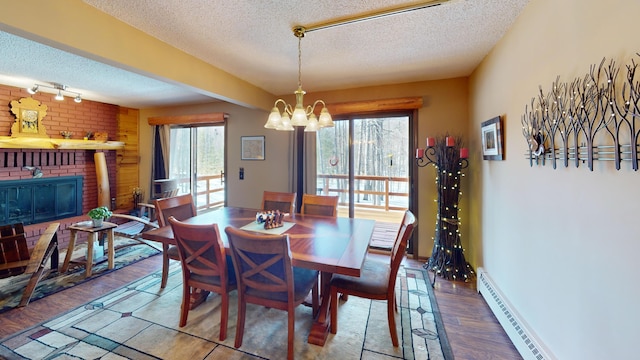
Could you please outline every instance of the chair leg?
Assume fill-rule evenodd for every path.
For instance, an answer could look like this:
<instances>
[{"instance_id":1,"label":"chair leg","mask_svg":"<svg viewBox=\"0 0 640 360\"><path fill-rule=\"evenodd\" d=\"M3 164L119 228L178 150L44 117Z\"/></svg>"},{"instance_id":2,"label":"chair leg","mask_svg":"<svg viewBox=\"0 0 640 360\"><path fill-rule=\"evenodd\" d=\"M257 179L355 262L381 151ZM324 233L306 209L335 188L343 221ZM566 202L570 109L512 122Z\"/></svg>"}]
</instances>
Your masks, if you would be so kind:
<instances>
[{"instance_id":1,"label":"chair leg","mask_svg":"<svg viewBox=\"0 0 640 360\"><path fill-rule=\"evenodd\" d=\"M18 307L22 307L28 305L33 294L39 282L49 271L44 271L46 264L47 259L51 259L51 271L58 271L58 253L57 240L55 240L50 243L48 248L43 258L42 262L37 269L31 276L24 291L19 304Z\"/></svg>"},{"instance_id":2,"label":"chair leg","mask_svg":"<svg viewBox=\"0 0 640 360\"><path fill-rule=\"evenodd\" d=\"M168 275L169 259L168 251L169 247L168 245L163 243L162 248L162 255L163 259L162 268L161 287L163 290L166 286L167 284Z\"/></svg>"},{"instance_id":3,"label":"chair leg","mask_svg":"<svg viewBox=\"0 0 640 360\"><path fill-rule=\"evenodd\" d=\"M220 333L219 340L223 342L226 338L226 335L228 319L229 297L228 293L224 293L222 294L221 295L221 310Z\"/></svg>"},{"instance_id":4,"label":"chair leg","mask_svg":"<svg viewBox=\"0 0 640 360\"><path fill-rule=\"evenodd\" d=\"M330 294L331 298L330 299L330 320L331 322L330 327L330 331L333 335L337 333L337 319L338 297L338 292L337 288L333 287L331 287Z\"/></svg>"},{"instance_id":5,"label":"chair leg","mask_svg":"<svg viewBox=\"0 0 640 360\"><path fill-rule=\"evenodd\" d=\"M398 337L396 328L395 323L395 314L394 310L395 302L395 296L392 295L391 297L387 299L388 323L389 328L392 341L394 347L398 347Z\"/></svg>"},{"instance_id":6,"label":"chair leg","mask_svg":"<svg viewBox=\"0 0 640 360\"><path fill-rule=\"evenodd\" d=\"M294 346L295 324L295 308L290 305L288 312L288 345L287 360L294 360Z\"/></svg>"},{"instance_id":7,"label":"chair leg","mask_svg":"<svg viewBox=\"0 0 640 360\"><path fill-rule=\"evenodd\" d=\"M179 327L184 327L186 324L188 316L189 308L190 310L191 287L185 283L183 285L183 294L181 308L181 312L179 324Z\"/></svg>"},{"instance_id":8,"label":"chair leg","mask_svg":"<svg viewBox=\"0 0 640 360\"><path fill-rule=\"evenodd\" d=\"M18 307L26 306L29 302L32 296L37 285L43 274L43 267L40 267L39 270L32 274L26 287L23 293Z\"/></svg>"},{"instance_id":9,"label":"chair leg","mask_svg":"<svg viewBox=\"0 0 640 360\"><path fill-rule=\"evenodd\" d=\"M239 348L242 344L244 328L245 323L246 305L244 299L240 298L238 300L238 305L237 324L236 328L235 345L234 343L235 348Z\"/></svg>"}]
</instances>

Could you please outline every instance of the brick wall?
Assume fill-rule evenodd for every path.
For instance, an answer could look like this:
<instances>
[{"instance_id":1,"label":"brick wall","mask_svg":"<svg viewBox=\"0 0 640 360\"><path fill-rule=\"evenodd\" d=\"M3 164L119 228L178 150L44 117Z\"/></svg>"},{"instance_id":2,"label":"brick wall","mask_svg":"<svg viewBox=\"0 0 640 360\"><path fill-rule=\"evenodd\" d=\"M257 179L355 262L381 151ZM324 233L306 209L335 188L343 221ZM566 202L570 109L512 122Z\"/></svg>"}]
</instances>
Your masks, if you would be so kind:
<instances>
[{"instance_id":1,"label":"brick wall","mask_svg":"<svg viewBox=\"0 0 640 360\"><path fill-rule=\"evenodd\" d=\"M84 100L80 103L73 102L73 98L65 97L64 101L53 100L53 94L45 93L30 94L24 89L4 85L0 85L0 136L11 136L11 127L16 118L11 111L10 101L27 97L31 97L48 107L46 116L41 120L50 138L62 138L59 131L73 131L72 139L82 139L87 132L107 132L110 140L117 139L119 106ZM97 188L95 166L93 157L96 150L44 150L22 149L0 149L0 181L31 178L32 174L27 170L22 170L23 166L37 166L41 168L44 178L49 177L80 175L84 177L83 190L83 210L84 214L97 205ZM67 248L69 236L68 226L79 221L87 220L86 215L57 221L61 223L58 239L61 249ZM111 197L116 197L116 151L105 151L111 192ZM50 223L42 223L25 226L30 248L32 248L40 235ZM84 242L84 238L77 240Z\"/></svg>"}]
</instances>

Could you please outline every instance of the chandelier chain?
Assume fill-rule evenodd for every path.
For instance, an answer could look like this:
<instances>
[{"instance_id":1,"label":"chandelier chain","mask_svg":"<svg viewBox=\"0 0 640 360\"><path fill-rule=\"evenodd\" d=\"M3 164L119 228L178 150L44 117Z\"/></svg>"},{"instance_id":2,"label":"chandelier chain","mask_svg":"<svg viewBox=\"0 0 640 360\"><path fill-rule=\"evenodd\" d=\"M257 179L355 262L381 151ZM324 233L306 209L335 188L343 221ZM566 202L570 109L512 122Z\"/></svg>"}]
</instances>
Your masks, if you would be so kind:
<instances>
[{"instance_id":1,"label":"chandelier chain","mask_svg":"<svg viewBox=\"0 0 640 360\"><path fill-rule=\"evenodd\" d=\"M302 36L298 36L298 87L301 87L301 40Z\"/></svg>"}]
</instances>

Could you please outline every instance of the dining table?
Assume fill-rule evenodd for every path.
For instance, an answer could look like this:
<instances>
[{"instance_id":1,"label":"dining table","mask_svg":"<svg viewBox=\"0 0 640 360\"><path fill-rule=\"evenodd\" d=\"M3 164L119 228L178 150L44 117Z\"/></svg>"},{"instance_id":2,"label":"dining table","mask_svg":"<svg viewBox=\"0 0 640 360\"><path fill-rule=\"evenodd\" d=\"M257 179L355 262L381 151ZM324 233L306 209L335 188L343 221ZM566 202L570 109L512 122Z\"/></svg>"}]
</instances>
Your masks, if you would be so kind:
<instances>
[{"instance_id":1,"label":"dining table","mask_svg":"<svg viewBox=\"0 0 640 360\"><path fill-rule=\"evenodd\" d=\"M216 210L202 213L182 221L191 224L217 224L225 248L229 250L229 243L224 229L229 226L259 233L274 234L288 234L293 266L320 271L320 306L307 339L309 343L324 346L330 329L330 307L338 304L331 304L330 289L330 281L333 274L339 274L359 277L365 260L375 224L374 220L337 217L316 216L293 213L285 215L282 227L267 229L261 224L257 223L257 216L262 210L237 207L223 207ZM142 233L142 238L171 245L176 245L171 227L165 226Z\"/></svg>"}]
</instances>

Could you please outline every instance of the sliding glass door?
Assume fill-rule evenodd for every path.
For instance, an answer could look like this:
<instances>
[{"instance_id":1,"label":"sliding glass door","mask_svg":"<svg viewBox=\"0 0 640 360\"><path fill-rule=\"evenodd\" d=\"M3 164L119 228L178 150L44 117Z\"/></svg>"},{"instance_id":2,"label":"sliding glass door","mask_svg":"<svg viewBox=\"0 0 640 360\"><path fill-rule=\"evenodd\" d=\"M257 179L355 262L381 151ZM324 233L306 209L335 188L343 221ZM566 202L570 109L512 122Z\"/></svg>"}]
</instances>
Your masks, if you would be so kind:
<instances>
[{"instance_id":1,"label":"sliding glass door","mask_svg":"<svg viewBox=\"0 0 640 360\"><path fill-rule=\"evenodd\" d=\"M317 132L317 193L325 195L340 195L339 216L374 218L388 217L389 221L396 221L409 206L409 135L410 115L392 115L386 114L375 117L356 117L335 120L335 126L331 128L324 128Z\"/></svg>"},{"instance_id":2,"label":"sliding glass door","mask_svg":"<svg viewBox=\"0 0 640 360\"><path fill-rule=\"evenodd\" d=\"M225 205L224 166L224 125L216 125L214 126L184 127L172 127L170 138L170 161L169 178L179 180L180 194L189 193L193 194L198 212L219 207Z\"/></svg>"}]
</instances>

